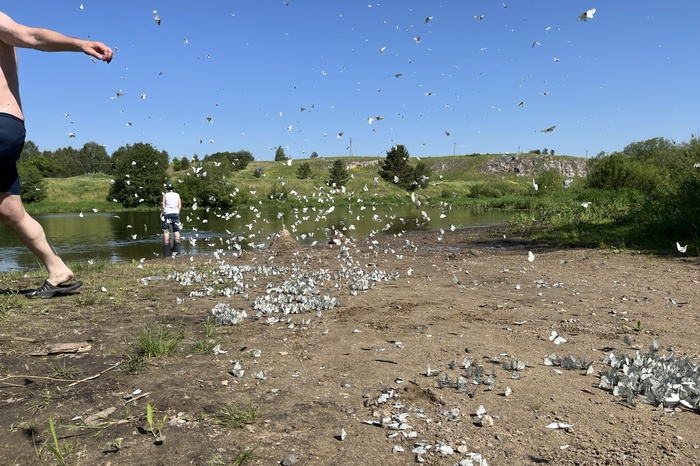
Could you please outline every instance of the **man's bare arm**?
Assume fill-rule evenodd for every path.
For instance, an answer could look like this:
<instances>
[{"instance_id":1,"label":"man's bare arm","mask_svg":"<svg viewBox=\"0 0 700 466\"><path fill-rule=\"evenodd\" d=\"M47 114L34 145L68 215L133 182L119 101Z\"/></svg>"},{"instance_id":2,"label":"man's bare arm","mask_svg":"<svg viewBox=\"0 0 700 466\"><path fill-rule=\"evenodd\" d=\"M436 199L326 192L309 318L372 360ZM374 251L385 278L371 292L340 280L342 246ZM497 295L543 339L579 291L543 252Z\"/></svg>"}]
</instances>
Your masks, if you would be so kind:
<instances>
[{"instance_id":1,"label":"man's bare arm","mask_svg":"<svg viewBox=\"0 0 700 466\"><path fill-rule=\"evenodd\" d=\"M29 48L37 50L50 52L67 51L82 52L98 59L110 63L113 54L112 50L101 42L84 40L70 37L48 29L30 27L17 23L4 13L0 12L0 41L15 47Z\"/></svg>"}]
</instances>

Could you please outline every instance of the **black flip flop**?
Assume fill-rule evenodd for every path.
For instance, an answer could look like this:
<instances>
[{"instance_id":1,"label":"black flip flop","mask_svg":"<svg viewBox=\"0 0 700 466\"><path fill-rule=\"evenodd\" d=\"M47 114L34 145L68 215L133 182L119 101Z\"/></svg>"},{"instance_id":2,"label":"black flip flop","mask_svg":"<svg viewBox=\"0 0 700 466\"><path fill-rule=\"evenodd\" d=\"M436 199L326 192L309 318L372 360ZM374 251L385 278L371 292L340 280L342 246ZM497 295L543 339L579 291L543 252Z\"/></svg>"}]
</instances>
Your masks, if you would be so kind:
<instances>
[{"instance_id":1,"label":"black flip flop","mask_svg":"<svg viewBox=\"0 0 700 466\"><path fill-rule=\"evenodd\" d=\"M63 296L71 294L83 285L82 281L78 281L68 284L51 285L47 280L43 285L25 296L30 299L41 298L46 299L58 296Z\"/></svg>"}]
</instances>

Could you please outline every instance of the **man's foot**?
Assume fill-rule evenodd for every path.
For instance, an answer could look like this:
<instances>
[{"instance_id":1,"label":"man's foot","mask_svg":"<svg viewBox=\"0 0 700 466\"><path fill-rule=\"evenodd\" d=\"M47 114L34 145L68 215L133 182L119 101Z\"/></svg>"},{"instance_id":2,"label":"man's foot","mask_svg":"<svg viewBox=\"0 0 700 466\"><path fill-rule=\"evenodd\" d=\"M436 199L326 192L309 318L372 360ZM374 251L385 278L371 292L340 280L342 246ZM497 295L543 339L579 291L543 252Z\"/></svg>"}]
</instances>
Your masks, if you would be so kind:
<instances>
[{"instance_id":1,"label":"man's foot","mask_svg":"<svg viewBox=\"0 0 700 466\"><path fill-rule=\"evenodd\" d=\"M82 281L77 281L70 284L63 283L58 285L52 285L47 279L44 284L35 290L26 294L26 297L32 299L37 298L41 298L45 299L72 294L83 285Z\"/></svg>"}]
</instances>

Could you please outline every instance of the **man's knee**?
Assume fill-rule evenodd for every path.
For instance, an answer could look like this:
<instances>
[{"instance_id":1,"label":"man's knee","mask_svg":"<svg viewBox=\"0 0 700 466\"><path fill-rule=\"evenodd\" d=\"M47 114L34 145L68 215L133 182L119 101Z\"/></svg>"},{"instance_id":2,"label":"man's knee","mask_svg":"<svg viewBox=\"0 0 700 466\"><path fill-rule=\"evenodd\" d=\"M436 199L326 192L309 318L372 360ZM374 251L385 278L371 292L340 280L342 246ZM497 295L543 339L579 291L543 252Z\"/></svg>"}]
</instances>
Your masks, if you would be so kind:
<instances>
[{"instance_id":1,"label":"man's knee","mask_svg":"<svg viewBox=\"0 0 700 466\"><path fill-rule=\"evenodd\" d=\"M7 226L11 227L20 223L26 214L20 199L19 196L7 195L0 195L0 221Z\"/></svg>"}]
</instances>

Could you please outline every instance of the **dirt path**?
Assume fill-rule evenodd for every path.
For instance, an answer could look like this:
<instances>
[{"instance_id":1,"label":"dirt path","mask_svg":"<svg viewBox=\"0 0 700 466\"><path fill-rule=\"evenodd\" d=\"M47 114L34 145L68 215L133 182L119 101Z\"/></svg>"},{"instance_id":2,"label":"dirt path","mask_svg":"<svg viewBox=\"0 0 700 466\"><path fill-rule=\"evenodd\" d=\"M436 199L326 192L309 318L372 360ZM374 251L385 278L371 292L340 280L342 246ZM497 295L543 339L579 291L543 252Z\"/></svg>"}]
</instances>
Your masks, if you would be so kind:
<instances>
[{"instance_id":1,"label":"dirt path","mask_svg":"<svg viewBox=\"0 0 700 466\"><path fill-rule=\"evenodd\" d=\"M228 465L238 464L357 465L407 465L421 460L433 465L479 464L479 457L491 464L700 464L700 438L695 411L678 408L665 409L638 401L635 407L599 387L606 354L646 352L656 337L663 351L697 364L700 277L697 259L536 245L524 239L503 237L504 231L467 229L444 233L426 232L348 244L300 248L279 244L266 251L236 258L227 256L157 260L85 271L81 278L90 284L78 295L43 301L0 297L6 316L0 322L0 455L2 464L57 464L47 447L49 418L54 418L68 464ZM268 314L253 320L256 297L280 295L283 287L318 290L318 295L305 295L307 303L324 296L338 300L333 309L296 314ZM160 325L182 335L173 355L148 359L145 366L134 371L133 347L141 329ZM239 326L217 326L208 340L204 323L216 304L248 314ZM70 355L30 356L48 343L89 342L90 351ZM241 427L222 424L221 407L235 407L238 413L255 409L257 417ZM156 420L167 416L161 445L155 445L145 417L147 403L156 409ZM568 370L543 363L552 352L585 360L583 369ZM0 290L31 287L28 279L0 277ZM198 351L218 343L225 354ZM104 415L85 428L89 416L107 409ZM567 341L555 346L552 331ZM76 382L122 363L93 379ZM546 428L556 422L563 428Z\"/></svg>"}]
</instances>

